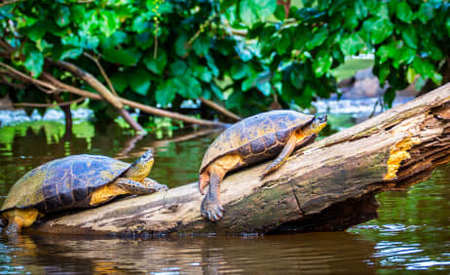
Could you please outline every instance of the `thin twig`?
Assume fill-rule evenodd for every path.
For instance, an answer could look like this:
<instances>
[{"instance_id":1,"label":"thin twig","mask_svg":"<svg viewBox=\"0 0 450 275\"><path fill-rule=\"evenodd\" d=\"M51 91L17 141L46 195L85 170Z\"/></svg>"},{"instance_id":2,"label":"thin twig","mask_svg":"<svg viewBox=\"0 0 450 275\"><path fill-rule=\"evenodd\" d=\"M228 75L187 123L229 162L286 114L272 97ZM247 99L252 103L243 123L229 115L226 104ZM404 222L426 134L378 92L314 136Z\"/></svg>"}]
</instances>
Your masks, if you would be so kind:
<instances>
[{"instance_id":1,"label":"thin twig","mask_svg":"<svg viewBox=\"0 0 450 275\"><path fill-rule=\"evenodd\" d=\"M82 97L75 100L68 101L59 103L52 103L48 104L44 103L13 103L13 106L16 107L27 107L44 108L60 106L65 106L70 105L76 103L82 102L82 101L86 100L86 97Z\"/></svg>"},{"instance_id":2,"label":"thin twig","mask_svg":"<svg viewBox=\"0 0 450 275\"><path fill-rule=\"evenodd\" d=\"M12 4L19 2L25 1L23 0L11 0L9 1L5 1L2 3L0 3L0 7L1 7Z\"/></svg>"},{"instance_id":3,"label":"thin twig","mask_svg":"<svg viewBox=\"0 0 450 275\"><path fill-rule=\"evenodd\" d=\"M85 52L84 55L93 61L97 66L99 70L106 82L108 86L112 93L116 96L118 96L118 95L115 90L110 79L107 75L98 59L98 58L95 57Z\"/></svg>"},{"instance_id":4,"label":"thin twig","mask_svg":"<svg viewBox=\"0 0 450 275\"><path fill-rule=\"evenodd\" d=\"M49 84L46 82L41 81L37 79L35 79L21 72L6 64L2 62L0 62L0 66L6 69L10 72L17 76L30 82L37 86L39 88L43 88L43 87L47 88L46 93L52 93L60 91L55 87L54 86Z\"/></svg>"}]
</instances>

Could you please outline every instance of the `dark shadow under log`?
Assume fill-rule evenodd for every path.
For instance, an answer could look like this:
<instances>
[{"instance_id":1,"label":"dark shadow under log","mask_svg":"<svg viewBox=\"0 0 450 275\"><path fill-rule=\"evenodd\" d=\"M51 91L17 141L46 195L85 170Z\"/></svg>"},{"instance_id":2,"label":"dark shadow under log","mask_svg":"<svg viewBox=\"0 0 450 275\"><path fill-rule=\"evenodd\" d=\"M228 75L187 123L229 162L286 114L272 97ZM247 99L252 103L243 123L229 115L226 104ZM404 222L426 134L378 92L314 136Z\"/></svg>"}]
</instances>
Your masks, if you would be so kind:
<instances>
[{"instance_id":1,"label":"dark shadow under log","mask_svg":"<svg viewBox=\"0 0 450 275\"><path fill-rule=\"evenodd\" d=\"M227 176L221 186L221 198L226 212L224 218L215 224L200 217L200 203L203 198L199 193L195 183L186 185L155 194L125 199L97 208L52 219L31 229L38 232L81 234L121 234L200 233L234 234L243 232L304 231L343 230L347 227L374 217L376 206L373 195L381 191L396 188L403 183L411 184L438 165L450 161L450 83L419 98L385 112L378 116L315 143L295 152L279 170L262 180L258 179L267 162ZM359 207L361 211L352 211Z\"/></svg>"}]
</instances>

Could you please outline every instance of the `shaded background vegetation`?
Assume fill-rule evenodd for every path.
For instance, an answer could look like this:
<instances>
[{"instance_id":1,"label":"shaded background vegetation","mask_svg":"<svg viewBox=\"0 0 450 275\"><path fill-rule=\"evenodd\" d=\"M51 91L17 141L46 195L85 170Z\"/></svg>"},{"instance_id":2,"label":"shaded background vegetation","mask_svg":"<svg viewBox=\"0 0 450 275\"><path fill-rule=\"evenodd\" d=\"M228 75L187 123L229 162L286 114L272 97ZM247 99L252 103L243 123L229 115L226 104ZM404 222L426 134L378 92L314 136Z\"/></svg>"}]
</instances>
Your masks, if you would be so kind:
<instances>
[{"instance_id":1,"label":"shaded background vegetation","mask_svg":"<svg viewBox=\"0 0 450 275\"><path fill-rule=\"evenodd\" d=\"M182 102L187 99L195 100L201 97L210 99L243 116L266 110L272 107L308 108L316 98L327 98L337 91L337 81L331 70L344 63L346 58L363 53L375 54L373 71L382 84L390 84L384 95L385 104L390 106L397 90L405 88L409 83L415 83L421 88L428 79L436 85L445 81L449 47L448 39L450 30L449 4L445 1L381 1L369 0L347 1L318 1L232 0L212 1L200 0L180 1L158 0L136 1L127 0L87 1L60 0L56 1L5 1L0 8L1 62L38 79L44 71L68 84L88 90L92 88L70 73L55 66L52 61L63 60L73 63L105 83L105 79L89 56L93 56L99 60L120 96L153 106L178 110ZM54 99L33 86L23 86L22 80L12 77L8 67L2 65L0 95L8 94L14 102L50 102ZM107 103L91 101L90 106L99 118L108 115ZM60 93L64 100L73 99L71 95Z\"/></svg>"}]
</instances>

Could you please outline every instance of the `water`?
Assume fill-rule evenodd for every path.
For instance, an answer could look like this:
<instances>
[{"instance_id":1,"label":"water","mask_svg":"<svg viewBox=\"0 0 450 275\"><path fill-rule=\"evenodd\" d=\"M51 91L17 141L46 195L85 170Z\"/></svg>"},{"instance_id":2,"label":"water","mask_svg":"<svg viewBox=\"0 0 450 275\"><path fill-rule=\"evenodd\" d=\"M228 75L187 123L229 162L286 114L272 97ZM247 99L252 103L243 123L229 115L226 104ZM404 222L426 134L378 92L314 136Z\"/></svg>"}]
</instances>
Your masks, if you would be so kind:
<instances>
[{"instance_id":1,"label":"water","mask_svg":"<svg viewBox=\"0 0 450 275\"><path fill-rule=\"evenodd\" d=\"M13 239L0 238L0 273L33 274L57 273L72 274L138 273L163 274L198 273L214 274L219 273L248 273L253 274L288 273L369 274L427 270L447 274L450 269L450 235L449 231L450 193L448 186L450 175L450 164L437 168L430 179L405 190L385 192L377 196L381 204L378 218L350 229L345 232L331 232L283 235L245 236L222 236L198 237L180 236L154 240L134 239L114 239L102 237L43 235L37 236L23 235ZM165 139L157 139L155 134L137 138L126 134L116 125L95 125L88 121L80 121L74 124L74 134L70 137L64 134L64 125L56 121L34 121L0 128L0 195L3 200L11 185L27 171L49 160L72 154L88 153L105 155L131 161L148 148L154 148L156 161L151 177L172 187L195 181L202 155L217 132L189 128L173 132L167 129L159 129L159 135ZM355 122L355 117L348 115L329 117L335 124L329 133L349 126Z\"/></svg>"}]
</instances>

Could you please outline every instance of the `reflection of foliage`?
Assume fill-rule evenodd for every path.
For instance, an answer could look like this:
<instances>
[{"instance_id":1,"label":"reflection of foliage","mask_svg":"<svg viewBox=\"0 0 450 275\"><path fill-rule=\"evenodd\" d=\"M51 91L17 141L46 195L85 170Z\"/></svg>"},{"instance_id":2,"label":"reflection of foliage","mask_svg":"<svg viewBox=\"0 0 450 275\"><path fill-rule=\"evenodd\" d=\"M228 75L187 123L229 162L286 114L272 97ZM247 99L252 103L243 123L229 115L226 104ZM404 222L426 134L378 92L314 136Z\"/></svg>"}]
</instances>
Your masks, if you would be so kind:
<instances>
[{"instance_id":1,"label":"reflection of foliage","mask_svg":"<svg viewBox=\"0 0 450 275\"><path fill-rule=\"evenodd\" d=\"M94 136L95 136L95 128L93 124L88 121L81 121L83 122L76 123L72 125L72 130L74 134L77 138L84 139L86 140L87 144L87 150L91 150L91 141Z\"/></svg>"},{"instance_id":2,"label":"reflection of foliage","mask_svg":"<svg viewBox=\"0 0 450 275\"><path fill-rule=\"evenodd\" d=\"M183 128L183 122L181 121L175 121L169 118L161 117L151 117L150 116L149 121L146 125L146 129L151 133L154 133L157 139L162 139L163 137L167 137L171 138L173 135L173 131L179 129Z\"/></svg>"},{"instance_id":3,"label":"reflection of foliage","mask_svg":"<svg viewBox=\"0 0 450 275\"><path fill-rule=\"evenodd\" d=\"M155 168L150 176L160 182L164 183L171 187L173 187L178 184L185 184L186 182L198 180L197 179L198 166L208 145L211 141L210 137L195 140L182 142L170 142L165 146L157 148L157 160L155 163Z\"/></svg>"},{"instance_id":4,"label":"reflection of foliage","mask_svg":"<svg viewBox=\"0 0 450 275\"><path fill-rule=\"evenodd\" d=\"M45 134L47 144L52 144L59 143L61 139L65 133L65 124L55 121L34 121L32 122L25 122L21 123L11 126L0 127L0 144L5 144L6 148L11 148L11 144L16 136L24 137L27 136L27 131L30 129L36 135L42 130ZM90 140L94 137L95 133L94 127L91 123L87 121L82 122L73 124L73 131L76 137L86 139L87 143L90 144Z\"/></svg>"}]
</instances>

